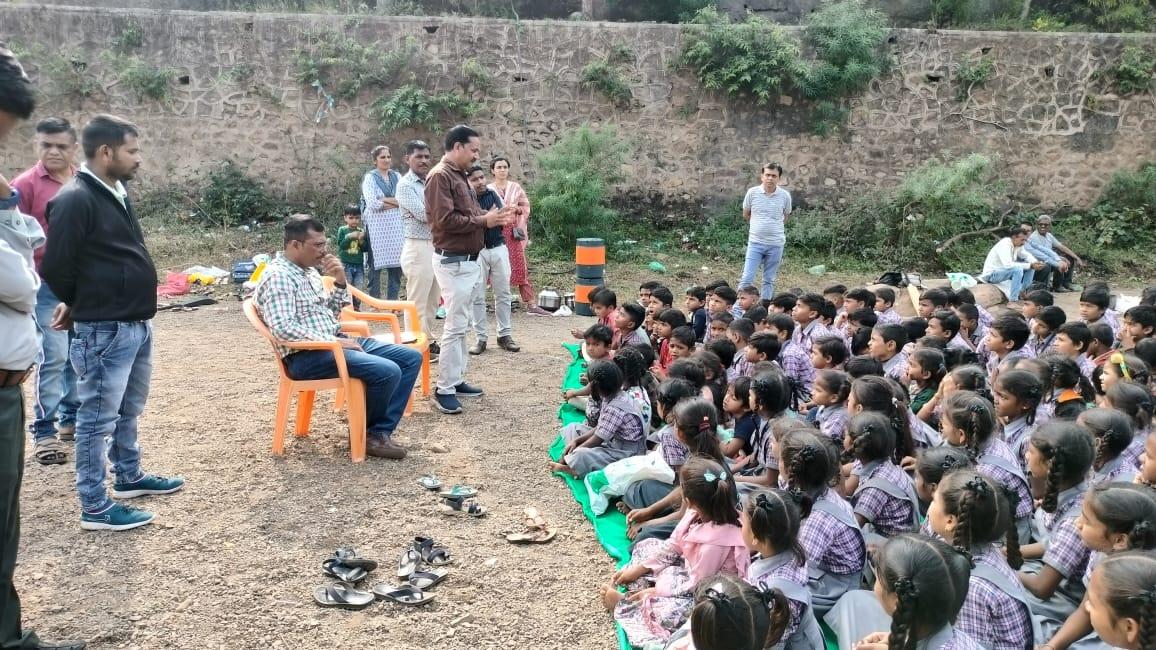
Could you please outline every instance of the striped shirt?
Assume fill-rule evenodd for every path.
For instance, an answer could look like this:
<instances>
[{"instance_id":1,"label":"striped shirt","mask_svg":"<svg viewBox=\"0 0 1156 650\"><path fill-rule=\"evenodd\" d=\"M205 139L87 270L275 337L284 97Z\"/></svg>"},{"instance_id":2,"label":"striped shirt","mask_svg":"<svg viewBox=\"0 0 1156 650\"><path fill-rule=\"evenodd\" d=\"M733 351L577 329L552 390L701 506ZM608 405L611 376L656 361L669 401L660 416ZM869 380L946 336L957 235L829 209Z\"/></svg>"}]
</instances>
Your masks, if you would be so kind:
<instances>
[{"instance_id":1,"label":"striped shirt","mask_svg":"<svg viewBox=\"0 0 1156 650\"><path fill-rule=\"evenodd\" d=\"M432 240L432 236L426 213L425 200L425 180L419 177L411 170L401 178L397 185L396 194L402 218L405 239Z\"/></svg>"},{"instance_id":2,"label":"striped shirt","mask_svg":"<svg viewBox=\"0 0 1156 650\"><path fill-rule=\"evenodd\" d=\"M743 209L751 212L749 232L749 242L773 246L782 246L786 244L784 223L792 208L791 195L781 187L777 187L773 193L767 194L762 185L749 188L744 198Z\"/></svg>"},{"instance_id":3,"label":"striped shirt","mask_svg":"<svg viewBox=\"0 0 1156 650\"><path fill-rule=\"evenodd\" d=\"M968 593L956 620L955 626L991 650L1030 650L1033 646L1032 613L1025 603L973 572L970 577ZM1020 585L1017 573L1013 571L1000 551L991 545L987 545L972 556L974 563L992 568L1013 585Z\"/></svg>"},{"instance_id":4,"label":"striped shirt","mask_svg":"<svg viewBox=\"0 0 1156 650\"><path fill-rule=\"evenodd\" d=\"M862 571L866 561L866 551L864 542L858 528L849 526L830 514L818 508L813 508L810 515L802 522L797 540L803 548L809 563L828 573L840 575L847 575ZM840 495L828 488L816 501L827 501L846 513L849 519L853 520L853 512L850 503Z\"/></svg>"},{"instance_id":5,"label":"striped shirt","mask_svg":"<svg viewBox=\"0 0 1156 650\"><path fill-rule=\"evenodd\" d=\"M337 316L349 299L346 289L336 287L328 295L324 290L320 273L314 268L302 268L280 254L265 269L254 292L253 299L263 321L276 339L293 342L312 341L335 341L338 337L340 327ZM298 351L284 346L277 346L278 353L282 359Z\"/></svg>"}]
</instances>

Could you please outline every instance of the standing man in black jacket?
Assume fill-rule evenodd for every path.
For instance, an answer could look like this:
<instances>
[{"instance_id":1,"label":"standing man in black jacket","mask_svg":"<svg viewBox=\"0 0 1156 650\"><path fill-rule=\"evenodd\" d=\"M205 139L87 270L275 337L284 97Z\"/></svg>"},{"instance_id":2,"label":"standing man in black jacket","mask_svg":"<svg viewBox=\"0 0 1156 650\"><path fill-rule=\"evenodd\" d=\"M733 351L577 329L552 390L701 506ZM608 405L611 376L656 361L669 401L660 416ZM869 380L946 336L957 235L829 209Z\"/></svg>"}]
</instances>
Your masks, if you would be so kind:
<instances>
[{"instance_id":1,"label":"standing man in black jacket","mask_svg":"<svg viewBox=\"0 0 1156 650\"><path fill-rule=\"evenodd\" d=\"M157 274L123 184L133 178L141 162L137 127L121 118L99 114L85 126L81 138L86 160L75 177L49 203L45 214L54 234L45 251L41 269L43 277L62 303L54 315L53 328L64 329L74 324L75 332L69 355L77 375L78 407L75 438L77 486L81 507L81 528L88 530L127 530L151 523L154 514L111 500L105 485L105 438L111 439L107 454L115 475L112 497L123 499L176 492L182 488L185 480L142 473L136 427L147 400L152 368L152 319L155 315Z\"/></svg>"}]
</instances>

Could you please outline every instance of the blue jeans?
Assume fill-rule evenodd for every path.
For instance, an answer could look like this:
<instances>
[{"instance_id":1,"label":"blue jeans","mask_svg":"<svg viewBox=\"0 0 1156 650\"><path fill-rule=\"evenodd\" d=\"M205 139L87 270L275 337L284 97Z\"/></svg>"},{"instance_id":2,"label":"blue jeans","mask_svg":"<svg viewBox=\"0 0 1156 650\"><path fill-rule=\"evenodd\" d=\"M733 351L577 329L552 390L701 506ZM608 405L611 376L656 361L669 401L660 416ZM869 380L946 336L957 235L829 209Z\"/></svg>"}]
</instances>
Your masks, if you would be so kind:
<instances>
[{"instance_id":1,"label":"blue jeans","mask_svg":"<svg viewBox=\"0 0 1156 650\"><path fill-rule=\"evenodd\" d=\"M364 279L365 269L364 265L351 264L343 262L343 266L347 281L349 287L362 288L362 280ZM360 308L360 302L355 296L352 301L355 310Z\"/></svg>"},{"instance_id":2,"label":"blue jeans","mask_svg":"<svg viewBox=\"0 0 1156 650\"><path fill-rule=\"evenodd\" d=\"M30 427L34 441L56 437L56 422L63 426L71 426L75 424L78 405L75 373L69 362L69 344L73 337L70 331L59 331L51 328L52 314L60 302L46 283L42 283L38 293L35 314L41 345L41 353L37 360L37 385L34 394L34 420Z\"/></svg>"},{"instance_id":3,"label":"blue jeans","mask_svg":"<svg viewBox=\"0 0 1156 650\"><path fill-rule=\"evenodd\" d=\"M350 376L365 382L367 435L385 439L392 435L404 412L422 364L422 353L402 345L387 344L371 338L358 338L362 351L347 349L343 351ZM332 378L339 375L333 352L321 350L306 350L292 354L284 359L288 374L294 379L301 380Z\"/></svg>"},{"instance_id":4,"label":"blue jeans","mask_svg":"<svg viewBox=\"0 0 1156 650\"><path fill-rule=\"evenodd\" d=\"M774 296L774 287L778 269L782 260L784 249L784 245L772 245L760 244L752 241L748 243L744 265L740 281L739 288L752 284L757 270L761 263L763 267L763 279L760 292L761 299L768 300Z\"/></svg>"},{"instance_id":5,"label":"blue jeans","mask_svg":"<svg viewBox=\"0 0 1156 650\"><path fill-rule=\"evenodd\" d=\"M75 451L78 496L83 510L97 513L112 504L106 486L106 452L118 484L141 479L138 421L148 397L152 368L152 321L119 322L115 321L75 322L75 336L70 345L69 356L77 377L77 392L80 405L77 413Z\"/></svg>"},{"instance_id":6,"label":"blue jeans","mask_svg":"<svg viewBox=\"0 0 1156 650\"><path fill-rule=\"evenodd\" d=\"M1021 290L1032 283L1035 275L1035 270L1030 268L1024 269L1020 267L1007 267L990 272L985 277L985 282L993 284L997 284L1010 279L1011 283L1011 287L1008 297L1008 301L1015 301L1019 300Z\"/></svg>"},{"instance_id":7,"label":"blue jeans","mask_svg":"<svg viewBox=\"0 0 1156 650\"><path fill-rule=\"evenodd\" d=\"M367 292L372 296L376 298L381 298L380 276L383 271L387 274L387 284L385 300L397 300L400 295L400 291L403 278L403 273L401 267L387 267L383 269L377 269L369 268L368 273Z\"/></svg>"}]
</instances>

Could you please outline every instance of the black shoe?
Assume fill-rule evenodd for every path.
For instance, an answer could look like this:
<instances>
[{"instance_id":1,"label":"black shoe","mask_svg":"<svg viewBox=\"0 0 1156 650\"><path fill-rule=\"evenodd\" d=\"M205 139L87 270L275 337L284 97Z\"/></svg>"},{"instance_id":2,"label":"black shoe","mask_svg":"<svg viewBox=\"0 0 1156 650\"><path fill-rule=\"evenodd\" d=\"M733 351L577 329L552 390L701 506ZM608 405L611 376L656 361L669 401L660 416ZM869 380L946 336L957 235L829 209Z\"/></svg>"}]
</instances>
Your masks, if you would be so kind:
<instances>
[{"instance_id":1,"label":"black shoe","mask_svg":"<svg viewBox=\"0 0 1156 650\"><path fill-rule=\"evenodd\" d=\"M511 336L501 336L503 337L498 337L497 342L501 348L509 352L516 352L520 351L520 347L513 340Z\"/></svg>"},{"instance_id":2,"label":"black shoe","mask_svg":"<svg viewBox=\"0 0 1156 650\"><path fill-rule=\"evenodd\" d=\"M475 345L468 350L469 355L478 355L482 354L486 350L487 342L484 340L478 340ZM499 338L499 345L501 345L501 338Z\"/></svg>"},{"instance_id":3,"label":"black shoe","mask_svg":"<svg viewBox=\"0 0 1156 650\"><path fill-rule=\"evenodd\" d=\"M454 387L458 397L473 398L481 397L485 392L479 387L473 386L463 381Z\"/></svg>"},{"instance_id":4,"label":"black shoe","mask_svg":"<svg viewBox=\"0 0 1156 650\"><path fill-rule=\"evenodd\" d=\"M84 650L87 644L83 641L74 640L52 641L39 640L37 645L32 647L39 649L66 650Z\"/></svg>"},{"instance_id":5,"label":"black shoe","mask_svg":"<svg viewBox=\"0 0 1156 650\"><path fill-rule=\"evenodd\" d=\"M450 394L441 394L435 390L431 401L434 407L443 414L458 414L462 413L462 406L456 395Z\"/></svg>"},{"instance_id":6,"label":"black shoe","mask_svg":"<svg viewBox=\"0 0 1156 650\"><path fill-rule=\"evenodd\" d=\"M430 341L428 344L429 352L433 355L440 355L440 346L437 341Z\"/></svg>"}]
</instances>

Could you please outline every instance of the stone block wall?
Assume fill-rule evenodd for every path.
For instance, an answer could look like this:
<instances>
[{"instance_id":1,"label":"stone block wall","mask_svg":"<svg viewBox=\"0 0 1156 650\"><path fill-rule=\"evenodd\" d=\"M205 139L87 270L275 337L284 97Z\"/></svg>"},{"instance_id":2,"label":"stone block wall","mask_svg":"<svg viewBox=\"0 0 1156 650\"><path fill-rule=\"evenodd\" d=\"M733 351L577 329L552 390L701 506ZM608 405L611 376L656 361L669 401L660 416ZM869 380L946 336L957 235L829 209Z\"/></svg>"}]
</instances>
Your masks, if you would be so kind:
<instances>
[{"instance_id":1,"label":"stone block wall","mask_svg":"<svg viewBox=\"0 0 1156 650\"><path fill-rule=\"evenodd\" d=\"M487 66L496 81L492 90L473 94L485 108L471 121L484 135L484 153L510 156L516 178L533 176L533 156L568 130L587 122L615 126L635 150L622 190L686 203L736 197L755 181L760 162L777 159L786 169L787 188L803 197L845 200L868 188L895 184L904 173L934 157L978 152L1000 156L1004 178L1047 206L1090 204L1115 169L1133 168L1156 153L1156 98L1151 94L1122 98L1104 92L1094 76L1117 59L1125 41L1115 35L894 31L889 45L896 56L896 69L853 102L847 134L826 139L808 133L808 106L786 97L764 109L703 92L691 74L672 70L682 39L677 25L467 19L170 12L0 5L3 38L78 59L98 87L89 98L68 95L33 55L24 62L43 87L46 100L38 115L59 114L80 123L93 113L109 111L135 120L142 129L145 161L140 186L187 181L228 156L239 161L281 193L346 187L368 163L368 151L379 142L399 147L415 135L437 143L438 134L412 131L380 135L368 113L372 92L325 110L317 91L294 80L295 56L310 34L332 30L387 47L415 38L427 64L417 82L433 91L460 88L462 62L472 57ZM143 58L174 69L170 97L162 102L140 97L117 78L104 57L114 38L135 24L144 32ZM583 67L623 44L634 52L627 70L635 104L624 111L579 83ZM984 54L995 62L994 78L962 103L956 99L955 68L963 59ZM9 174L31 164L30 124L0 145L0 162ZM254 73L241 82L233 72L240 65ZM1156 48L1156 36L1133 37Z\"/></svg>"}]
</instances>

